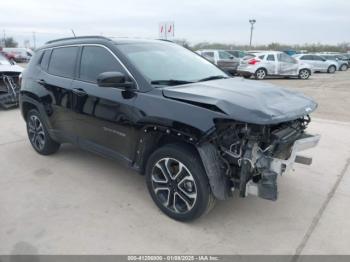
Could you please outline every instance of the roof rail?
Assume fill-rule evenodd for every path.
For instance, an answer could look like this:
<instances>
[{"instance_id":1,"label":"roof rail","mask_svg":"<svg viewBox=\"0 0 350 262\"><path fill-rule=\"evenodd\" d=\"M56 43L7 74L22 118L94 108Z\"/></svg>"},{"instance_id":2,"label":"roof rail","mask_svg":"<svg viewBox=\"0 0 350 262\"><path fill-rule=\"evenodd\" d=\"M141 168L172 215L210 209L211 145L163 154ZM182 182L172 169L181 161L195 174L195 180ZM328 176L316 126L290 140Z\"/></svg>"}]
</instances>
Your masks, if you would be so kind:
<instances>
[{"instance_id":1,"label":"roof rail","mask_svg":"<svg viewBox=\"0 0 350 262\"><path fill-rule=\"evenodd\" d=\"M102 36L76 36L78 37L73 37L61 38L53 40L48 41L44 44L49 44L61 41L69 40L82 39L96 38L101 39L110 40L112 39Z\"/></svg>"}]
</instances>

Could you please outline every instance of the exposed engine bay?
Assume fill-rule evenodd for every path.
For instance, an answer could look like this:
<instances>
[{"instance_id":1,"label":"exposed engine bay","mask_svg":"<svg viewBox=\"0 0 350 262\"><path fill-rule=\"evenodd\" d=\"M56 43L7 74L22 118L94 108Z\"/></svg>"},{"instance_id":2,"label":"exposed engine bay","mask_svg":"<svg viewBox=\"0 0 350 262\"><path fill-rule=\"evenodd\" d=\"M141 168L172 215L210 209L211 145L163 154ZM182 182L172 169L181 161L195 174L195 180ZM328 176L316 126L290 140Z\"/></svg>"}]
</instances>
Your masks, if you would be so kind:
<instances>
[{"instance_id":1,"label":"exposed engine bay","mask_svg":"<svg viewBox=\"0 0 350 262\"><path fill-rule=\"evenodd\" d=\"M285 174L292 168L294 162L310 165L313 159L306 157L297 155L297 152L316 146L320 138L318 135L309 135L305 131L310 121L310 116L305 117L275 125L258 125L220 120L216 124L216 130L206 137L206 141L199 147L199 151L203 159L218 161L220 164L215 167L204 164L210 180L211 184L222 185L218 190L217 194L215 194L216 189L212 187L213 191L217 198L224 199L232 195L232 191L238 190L241 197L245 197L249 194L253 194L265 199L276 200L278 196L277 183L277 176ZM216 178L214 173L220 173L220 179ZM207 154L214 149L218 152ZM218 196L220 190L225 193Z\"/></svg>"}]
</instances>

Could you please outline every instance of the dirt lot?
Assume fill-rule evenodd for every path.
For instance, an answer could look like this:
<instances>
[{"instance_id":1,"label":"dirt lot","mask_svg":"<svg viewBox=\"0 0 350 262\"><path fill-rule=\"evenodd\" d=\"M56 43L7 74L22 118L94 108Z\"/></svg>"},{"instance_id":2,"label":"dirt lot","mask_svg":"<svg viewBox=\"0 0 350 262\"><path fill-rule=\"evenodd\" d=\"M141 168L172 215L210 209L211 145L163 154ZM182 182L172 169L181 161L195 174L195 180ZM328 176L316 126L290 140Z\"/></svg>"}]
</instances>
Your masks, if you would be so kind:
<instances>
[{"instance_id":1,"label":"dirt lot","mask_svg":"<svg viewBox=\"0 0 350 262\"><path fill-rule=\"evenodd\" d=\"M0 254L170 254L350 254L350 124L344 121L350 121L350 72L338 72L334 75L317 74L307 81L297 80L265 80L277 84L281 84L314 97L320 104L309 130L322 135L322 139L318 147L306 153L314 157L313 166L297 165L292 173L279 178L279 199L276 203L252 197L242 199L237 197L225 202L219 202L210 214L192 223L178 223L164 216L153 204L145 186L144 178L114 162L80 150L74 146L64 145L57 154L47 157L35 154L26 137L25 125L18 109L0 112Z\"/></svg>"}]
</instances>

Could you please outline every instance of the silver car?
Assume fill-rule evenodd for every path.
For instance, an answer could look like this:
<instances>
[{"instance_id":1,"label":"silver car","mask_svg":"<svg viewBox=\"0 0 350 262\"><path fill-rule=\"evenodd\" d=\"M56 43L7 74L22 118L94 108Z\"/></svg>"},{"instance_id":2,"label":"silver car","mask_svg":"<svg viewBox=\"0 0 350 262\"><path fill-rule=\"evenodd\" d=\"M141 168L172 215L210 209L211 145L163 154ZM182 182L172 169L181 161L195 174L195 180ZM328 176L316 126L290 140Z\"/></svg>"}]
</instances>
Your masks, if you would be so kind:
<instances>
[{"instance_id":1,"label":"silver car","mask_svg":"<svg viewBox=\"0 0 350 262\"><path fill-rule=\"evenodd\" d=\"M209 49L205 50L201 50L195 51L199 54L216 65L223 70L228 73L232 75L235 75L237 71L237 68L240 62L240 60L229 53L223 50L216 50Z\"/></svg>"},{"instance_id":2,"label":"silver car","mask_svg":"<svg viewBox=\"0 0 350 262\"><path fill-rule=\"evenodd\" d=\"M246 78L250 78L252 76L259 80L266 78L268 76L276 76L293 77L297 77L301 79L308 79L313 72L312 67L304 62L297 60L282 52L274 51L258 51L260 52L246 54L248 55L243 58L240 65L237 70L238 74Z\"/></svg>"},{"instance_id":3,"label":"silver car","mask_svg":"<svg viewBox=\"0 0 350 262\"><path fill-rule=\"evenodd\" d=\"M296 59L304 62L312 66L314 71L317 72L322 72L333 73L337 70L338 66L338 65L336 61L328 60L324 58L321 56L313 54L299 54L292 56Z\"/></svg>"},{"instance_id":4,"label":"silver car","mask_svg":"<svg viewBox=\"0 0 350 262\"><path fill-rule=\"evenodd\" d=\"M336 62L338 66L337 65L337 70L341 71L345 71L347 70L349 66L347 60L340 55L334 54L322 54L324 53L320 54L323 58L327 59L327 60Z\"/></svg>"}]
</instances>

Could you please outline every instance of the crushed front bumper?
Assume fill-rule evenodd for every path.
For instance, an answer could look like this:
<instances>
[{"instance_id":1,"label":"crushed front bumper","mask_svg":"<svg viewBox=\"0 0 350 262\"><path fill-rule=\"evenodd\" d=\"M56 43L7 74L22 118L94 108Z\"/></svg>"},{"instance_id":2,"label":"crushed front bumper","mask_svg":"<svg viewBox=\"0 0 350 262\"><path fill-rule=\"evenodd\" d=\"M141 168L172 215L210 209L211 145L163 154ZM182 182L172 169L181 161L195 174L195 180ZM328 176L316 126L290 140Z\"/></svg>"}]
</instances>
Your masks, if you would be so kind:
<instances>
[{"instance_id":1,"label":"crushed front bumper","mask_svg":"<svg viewBox=\"0 0 350 262\"><path fill-rule=\"evenodd\" d=\"M318 143L320 139L320 135L312 135L306 134L299 139L295 141L292 147L290 155L288 159L282 159L271 157L265 157L262 153L258 157L257 166L263 169L262 178L258 183L254 183L251 179L246 185L246 195L250 194L264 198L264 199L275 200L277 199L277 176L280 175L287 174L293 167L294 163L298 163L303 164L310 165L312 161L312 158L302 156L298 155L299 152L308 149L315 147Z\"/></svg>"}]
</instances>

